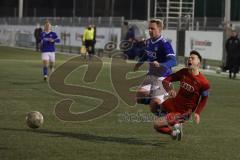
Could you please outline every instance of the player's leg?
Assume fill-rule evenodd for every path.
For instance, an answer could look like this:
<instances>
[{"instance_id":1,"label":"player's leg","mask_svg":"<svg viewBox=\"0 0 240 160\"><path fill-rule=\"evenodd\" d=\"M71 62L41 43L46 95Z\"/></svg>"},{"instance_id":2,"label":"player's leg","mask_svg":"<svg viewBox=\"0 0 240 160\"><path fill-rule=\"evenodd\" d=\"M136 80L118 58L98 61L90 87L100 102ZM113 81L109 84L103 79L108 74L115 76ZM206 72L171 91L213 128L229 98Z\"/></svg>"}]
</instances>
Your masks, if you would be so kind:
<instances>
[{"instance_id":1,"label":"player's leg","mask_svg":"<svg viewBox=\"0 0 240 160\"><path fill-rule=\"evenodd\" d=\"M137 90L136 96L136 100L138 104L143 104L147 105L149 104L151 99L150 98L150 94L149 96L150 90L149 92L150 88L150 85L146 85L144 86L143 86Z\"/></svg>"},{"instance_id":2,"label":"player's leg","mask_svg":"<svg viewBox=\"0 0 240 160\"><path fill-rule=\"evenodd\" d=\"M159 96L157 97L152 98L149 105L150 109L150 111L154 114L159 117L165 115L167 112L164 111L161 106L162 102L164 101L162 97L164 96Z\"/></svg>"},{"instance_id":3,"label":"player's leg","mask_svg":"<svg viewBox=\"0 0 240 160\"><path fill-rule=\"evenodd\" d=\"M183 124L185 116L179 112L178 111L177 104L176 106L174 98L169 98L161 104L161 110L163 110L167 113L166 115L162 115L154 120L154 127L156 131L162 133L170 135L173 139L176 139L181 140L182 135L183 135L181 122Z\"/></svg>"},{"instance_id":4,"label":"player's leg","mask_svg":"<svg viewBox=\"0 0 240 160\"><path fill-rule=\"evenodd\" d=\"M86 45L88 53L89 60L90 58L91 60L92 54L92 47L93 43L92 40L86 40Z\"/></svg>"},{"instance_id":5,"label":"player's leg","mask_svg":"<svg viewBox=\"0 0 240 160\"><path fill-rule=\"evenodd\" d=\"M161 110L163 110L167 113L166 115L158 116L154 121L154 126L155 130L161 133L170 134L171 134L172 129L168 126L172 125L171 120L172 116L175 112L174 113L174 109L175 111L173 101L175 100L171 99L167 99L166 101L161 104ZM167 128L169 129L166 129Z\"/></svg>"},{"instance_id":6,"label":"player's leg","mask_svg":"<svg viewBox=\"0 0 240 160\"><path fill-rule=\"evenodd\" d=\"M136 95L136 99L137 103L142 104L146 104L146 105L150 103L151 99L150 94L151 84L153 80L152 79L153 77L149 75L147 75L142 83L138 89Z\"/></svg>"},{"instance_id":7,"label":"player's leg","mask_svg":"<svg viewBox=\"0 0 240 160\"><path fill-rule=\"evenodd\" d=\"M164 78L165 77L161 77L157 79L156 80L153 84L151 88L151 93L150 93L152 97L151 101L149 107L150 105L150 108L151 112L158 116L160 116L157 114L161 114L161 105L165 100L168 95L168 93L166 91L163 87L162 82Z\"/></svg>"},{"instance_id":8,"label":"player's leg","mask_svg":"<svg viewBox=\"0 0 240 160\"><path fill-rule=\"evenodd\" d=\"M179 122L177 118L176 117L181 114L177 112L172 112L170 113L169 113L165 116L159 117L154 120L154 129L158 132L163 134L167 134L171 136L174 140L181 140L183 133L182 128L182 124L180 123Z\"/></svg>"},{"instance_id":9,"label":"player's leg","mask_svg":"<svg viewBox=\"0 0 240 160\"><path fill-rule=\"evenodd\" d=\"M55 59L55 52L51 52L49 55L49 68L52 73L54 71Z\"/></svg>"},{"instance_id":10,"label":"player's leg","mask_svg":"<svg viewBox=\"0 0 240 160\"><path fill-rule=\"evenodd\" d=\"M94 46L94 42L95 41L91 40L91 53L93 57L95 50Z\"/></svg>"},{"instance_id":11,"label":"player's leg","mask_svg":"<svg viewBox=\"0 0 240 160\"><path fill-rule=\"evenodd\" d=\"M85 40L85 45L87 53L88 55L89 53L89 41L87 40Z\"/></svg>"},{"instance_id":12,"label":"player's leg","mask_svg":"<svg viewBox=\"0 0 240 160\"><path fill-rule=\"evenodd\" d=\"M49 59L48 52L43 52L42 55L43 69L42 67L43 72L43 76L45 81L47 80L48 75L48 71Z\"/></svg>"}]
</instances>

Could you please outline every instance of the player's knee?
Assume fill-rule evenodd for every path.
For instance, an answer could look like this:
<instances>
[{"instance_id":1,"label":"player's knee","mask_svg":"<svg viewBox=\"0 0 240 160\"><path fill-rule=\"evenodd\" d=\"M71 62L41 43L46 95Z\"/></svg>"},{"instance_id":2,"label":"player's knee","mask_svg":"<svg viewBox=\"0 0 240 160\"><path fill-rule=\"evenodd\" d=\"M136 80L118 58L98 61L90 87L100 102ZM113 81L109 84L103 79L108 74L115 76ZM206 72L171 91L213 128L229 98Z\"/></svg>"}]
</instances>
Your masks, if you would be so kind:
<instances>
[{"instance_id":1,"label":"player's knee","mask_svg":"<svg viewBox=\"0 0 240 160\"><path fill-rule=\"evenodd\" d=\"M162 127L164 127L162 120L160 118L156 118L158 119L155 119L153 125L155 130L159 131Z\"/></svg>"},{"instance_id":2,"label":"player's knee","mask_svg":"<svg viewBox=\"0 0 240 160\"><path fill-rule=\"evenodd\" d=\"M157 112L157 108L155 104L151 102L149 106L150 107L150 111L153 113L156 113Z\"/></svg>"},{"instance_id":3,"label":"player's knee","mask_svg":"<svg viewBox=\"0 0 240 160\"><path fill-rule=\"evenodd\" d=\"M47 60L43 60L43 66L47 66L46 67L48 66L48 61Z\"/></svg>"},{"instance_id":4,"label":"player's knee","mask_svg":"<svg viewBox=\"0 0 240 160\"><path fill-rule=\"evenodd\" d=\"M152 101L153 104L156 105L156 106L161 104L163 102L161 100L157 98L153 98Z\"/></svg>"},{"instance_id":5,"label":"player's knee","mask_svg":"<svg viewBox=\"0 0 240 160\"><path fill-rule=\"evenodd\" d=\"M154 121L154 122L153 126L156 131L160 130L158 129L160 128L158 124Z\"/></svg>"}]
</instances>

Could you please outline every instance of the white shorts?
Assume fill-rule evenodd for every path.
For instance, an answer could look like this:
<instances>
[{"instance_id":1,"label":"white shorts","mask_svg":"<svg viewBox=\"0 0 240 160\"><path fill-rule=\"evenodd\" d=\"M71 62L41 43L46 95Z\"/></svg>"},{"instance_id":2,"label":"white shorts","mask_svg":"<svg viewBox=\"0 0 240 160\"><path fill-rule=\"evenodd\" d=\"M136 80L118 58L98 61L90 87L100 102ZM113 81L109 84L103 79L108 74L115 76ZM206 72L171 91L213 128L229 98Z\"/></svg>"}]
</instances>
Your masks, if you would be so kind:
<instances>
[{"instance_id":1,"label":"white shorts","mask_svg":"<svg viewBox=\"0 0 240 160\"><path fill-rule=\"evenodd\" d=\"M152 98L156 98L160 100L162 104L165 100L168 96L168 94L164 88L162 84L162 81L166 78L164 77L159 77L152 75L147 75L143 82L142 83L140 87L140 88L145 90L149 92L150 92L151 99Z\"/></svg>"},{"instance_id":2,"label":"white shorts","mask_svg":"<svg viewBox=\"0 0 240 160\"><path fill-rule=\"evenodd\" d=\"M51 62L55 62L55 52L43 52L42 55L42 60L50 61Z\"/></svg>"}]
</instances>

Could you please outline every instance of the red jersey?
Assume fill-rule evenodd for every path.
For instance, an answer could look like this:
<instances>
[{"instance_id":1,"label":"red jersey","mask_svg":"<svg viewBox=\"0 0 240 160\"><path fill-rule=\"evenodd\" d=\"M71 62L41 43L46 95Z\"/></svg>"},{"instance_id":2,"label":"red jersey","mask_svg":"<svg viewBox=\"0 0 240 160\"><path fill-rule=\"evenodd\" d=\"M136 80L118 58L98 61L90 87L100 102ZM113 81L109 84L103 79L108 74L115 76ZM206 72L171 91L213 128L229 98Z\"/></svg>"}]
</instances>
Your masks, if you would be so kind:
<instances>
[{"instance_id":1,"label":"red jersey","mask_svg":"<svg viewBox=\"0 0 240 160\"><path fill-rule=\"evenodd\" d=\"M180 81L180 88L175 98L172 98L171 101L173 101L178 110L182 112L191 110L191 112L196 111L194 112L200 114L206 103L208 95L208 91L210 87L208 80L200 73L198 75L194 75L189 72L188 68L184 68L173 74L167 77L167 78L163 80L168 83L178 81Z\"/></svg>"}]
</instances>

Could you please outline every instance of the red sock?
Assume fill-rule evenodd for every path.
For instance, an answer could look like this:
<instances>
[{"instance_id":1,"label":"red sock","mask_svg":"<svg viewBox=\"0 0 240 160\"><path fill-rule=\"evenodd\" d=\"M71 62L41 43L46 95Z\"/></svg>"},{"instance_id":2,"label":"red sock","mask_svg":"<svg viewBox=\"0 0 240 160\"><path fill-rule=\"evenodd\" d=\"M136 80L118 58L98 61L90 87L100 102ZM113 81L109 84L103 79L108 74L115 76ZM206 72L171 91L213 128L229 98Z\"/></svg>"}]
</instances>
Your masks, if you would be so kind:
<instances>
[{"instance_id":1,"label":"red sock","mask_svg":"<svg viewBox=\"0 0 240 160\"><path fill-rule=\"evenodd\" d=\"M167 127L155 128L158 132L165 134L169 134L169 136L172 132L172 129L170 127L166 126Z\"/></svg>"}]
</instances>

